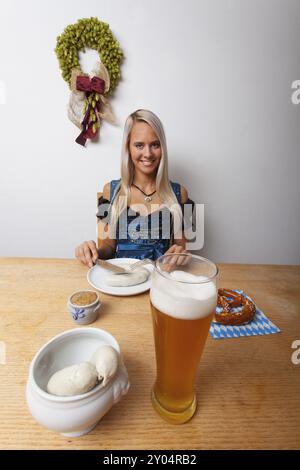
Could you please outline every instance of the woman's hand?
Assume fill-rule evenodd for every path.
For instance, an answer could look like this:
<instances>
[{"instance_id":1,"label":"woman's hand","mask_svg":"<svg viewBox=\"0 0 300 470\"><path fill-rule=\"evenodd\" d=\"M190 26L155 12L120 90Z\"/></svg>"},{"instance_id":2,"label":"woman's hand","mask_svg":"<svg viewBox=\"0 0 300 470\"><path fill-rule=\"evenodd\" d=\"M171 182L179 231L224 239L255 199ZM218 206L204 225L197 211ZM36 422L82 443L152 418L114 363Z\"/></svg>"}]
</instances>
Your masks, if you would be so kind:
<instances>
[{"instance_id":1,"label":"woman's hand","mask_svg":"<svg viewBox=\"0 0 300 470\"><path fill-rule=\"evenodd\" d=\"M96 244L93 240L89 240L91 241L86 241L79 245L75 250L75 257L78 259L85 265L92 267L98 258L98 252Z\"/></svg>"},{"instance_id":2,"label":"woman's hand","mask_svg":"<svg viewBox=\"0 0 300 470\"><path fill-rule=\"evenodd\" d=\"M188 253L188 251L182 246L178 244L174 244L163 254L180 253Z\"/></svg>"},{"instance_id":3,"label":"woman's hand","mask_svg":"<svg viewBox=\"0 0 300 470\"><path fill-rule=\"evenodd\" d=\"M164 254L165 255L169 255L174 253L174 256L171 256L169 261L168 264L172 265L171 269L174 269L175 266L186 264L189 258L188 256L175 256L178 254L182 254L182 253L186 254L190 253L182 246L177 244L173 244Z\"/></svg>"}]
</instances>

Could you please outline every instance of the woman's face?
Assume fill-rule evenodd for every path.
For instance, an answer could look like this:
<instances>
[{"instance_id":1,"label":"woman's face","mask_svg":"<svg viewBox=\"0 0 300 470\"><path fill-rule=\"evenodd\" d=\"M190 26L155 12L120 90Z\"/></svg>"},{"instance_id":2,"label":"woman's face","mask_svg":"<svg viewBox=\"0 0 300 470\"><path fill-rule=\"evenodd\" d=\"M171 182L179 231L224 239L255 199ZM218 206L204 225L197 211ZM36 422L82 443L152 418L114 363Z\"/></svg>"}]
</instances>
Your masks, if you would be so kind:
<instances>
[{"instance_id":1,"label":"woman's face","mask_svg":"<svg viewBox=\"0 0 300 470\"><path fill-rule=\"evenodd\" d=\"M136 171L149 175L157 171L161 158L162 154L160 142L156 134L150 125L144 122L138 122L133 125L130 136L129 145L129 152Z\"/></svg>"}]
</instances>

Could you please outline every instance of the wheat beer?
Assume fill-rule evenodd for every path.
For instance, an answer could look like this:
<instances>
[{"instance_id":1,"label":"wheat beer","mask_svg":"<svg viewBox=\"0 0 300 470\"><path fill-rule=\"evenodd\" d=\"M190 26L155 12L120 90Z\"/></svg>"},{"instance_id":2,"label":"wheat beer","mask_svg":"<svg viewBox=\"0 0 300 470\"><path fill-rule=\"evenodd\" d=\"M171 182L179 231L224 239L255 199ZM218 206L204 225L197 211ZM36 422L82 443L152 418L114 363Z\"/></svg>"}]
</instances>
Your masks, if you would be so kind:
<instances>
[{"instance_id":1,"label":"wheat beer","mask_svg":"<svg viewBox=\"0 0 300 470\"><path fill-rule=\"evenodd\" d=\"M216 284L217 270L216 266L209 261L194 255L189 255L189 263L177 266L170 272L160 269L167 265L169 255L165 255L156 262L156 266L152 276L152 283L150 295L156 356L157 375L156 380L152 393L152 403L157 412L169 422L178 423L185 422L193 416L196 408L196 401L194 387L195 378L217 301L217 288Z\"/></svg>"}]
</instances>

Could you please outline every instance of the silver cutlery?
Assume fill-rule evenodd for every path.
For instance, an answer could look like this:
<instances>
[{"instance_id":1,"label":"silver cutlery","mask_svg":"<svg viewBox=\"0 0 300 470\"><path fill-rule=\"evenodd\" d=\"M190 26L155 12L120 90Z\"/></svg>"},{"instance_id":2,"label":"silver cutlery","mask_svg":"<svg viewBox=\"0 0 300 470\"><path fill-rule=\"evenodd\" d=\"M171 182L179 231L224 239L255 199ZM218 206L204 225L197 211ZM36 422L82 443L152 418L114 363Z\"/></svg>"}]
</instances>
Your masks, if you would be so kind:
<instances>
[{"instance_id":1,"label":"silver cutlery","mask_svg":"<svg viewBox=\"0 0 300 470\"><path fill-rule=\"evenodd\" d=\"M116 274L130 274L135 270L138 268L147 264L151 264L154 265L153 261L149 259L144 259L136 262L131 265L127 268L126 269L103 260L99 259L98 258L97 263L98 264L104 268L110 270Z\"/></svg>"}]
</instances>

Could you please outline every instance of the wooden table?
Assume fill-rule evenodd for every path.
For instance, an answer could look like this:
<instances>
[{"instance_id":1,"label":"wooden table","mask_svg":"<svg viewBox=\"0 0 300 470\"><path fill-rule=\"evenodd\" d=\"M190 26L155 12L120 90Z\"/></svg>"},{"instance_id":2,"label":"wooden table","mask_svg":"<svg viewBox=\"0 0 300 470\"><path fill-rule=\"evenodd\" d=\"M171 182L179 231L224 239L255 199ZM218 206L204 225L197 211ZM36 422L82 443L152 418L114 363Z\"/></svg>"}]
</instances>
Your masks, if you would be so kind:
<instances>
[{"instance_id":1,"label":"wooden table","mask_svg":"<svg viewBox=\"0 0 300 470\"><path fill-rule=\"evenodd\" d=\"M0 365L0 449L241 449L300 449L300 366L291 362L292 342L300 339L300 266L220 265L220 286L232 288L241 288L252 297L265 314L283 331L279 334L235 339L214 340L209 336L200 366L197 387L198 409L192 420L184 425L176 426L164 422L154 411L150 402L150 392L155 376L155 359L148 293L122 298L101 294L103 305L101 316L92 326L105 329L115 336L120 345L130 377L131 385L129 393L108 413L91 433L76 439L69 439L41 427L30 415L25 400L25 386L30 362L39 348L52 337L65 330L75 328L66 309L67 296L74 291L90 287L85 277L88 269L75 260L16 258L1 258L0 263L0 341L5 342L7 357L6 365Z\"/></svg>"}]
</instances>

